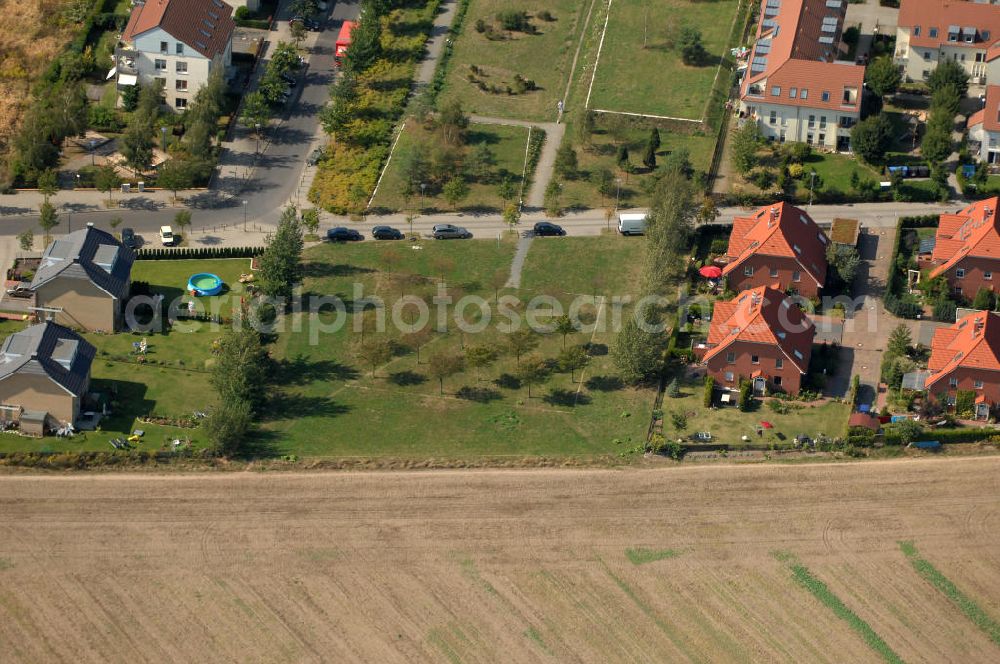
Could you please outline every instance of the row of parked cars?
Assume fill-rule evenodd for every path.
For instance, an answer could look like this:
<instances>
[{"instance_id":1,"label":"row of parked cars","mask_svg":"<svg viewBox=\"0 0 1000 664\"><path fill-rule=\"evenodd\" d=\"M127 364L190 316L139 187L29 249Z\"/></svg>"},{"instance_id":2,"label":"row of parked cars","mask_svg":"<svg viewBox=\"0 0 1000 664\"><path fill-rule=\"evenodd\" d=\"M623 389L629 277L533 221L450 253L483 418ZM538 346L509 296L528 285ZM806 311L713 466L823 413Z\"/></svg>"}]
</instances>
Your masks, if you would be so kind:
<instances>
[{"instance_id":1,"label":"row of parked cars","mask_svg":"<svg viewBox=\"0 0 1000 664\"><path fill-rule=\"evenodd\" d=\"M435 239L467 239L473 237L472 233L466 228L450 224L441 224L433 226L431 235ZM358 230L345 227L336 227L328 230L326 236L328 241L335 242L343 242L360 241L365 238ZM400 240L405 239L405 235L397 229L389 226L379 225L372 229L372 238L376 240ZM566 232L561 226L548 222L538 222L533 226L532 233L536 236L565 236Z\"/></svg>"}]
</instances>

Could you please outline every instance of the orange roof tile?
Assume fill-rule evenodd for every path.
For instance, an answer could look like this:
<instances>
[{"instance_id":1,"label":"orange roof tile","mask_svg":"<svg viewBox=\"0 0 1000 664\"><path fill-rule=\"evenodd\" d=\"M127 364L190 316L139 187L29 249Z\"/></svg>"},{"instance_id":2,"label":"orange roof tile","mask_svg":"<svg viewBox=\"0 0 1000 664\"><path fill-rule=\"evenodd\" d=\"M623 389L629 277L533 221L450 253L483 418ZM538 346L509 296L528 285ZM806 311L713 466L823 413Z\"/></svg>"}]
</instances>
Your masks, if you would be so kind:
<instances>
[{"instance_id":1,"label":"orange roof tile","mask_svg":"<svg viewBox=\"0 0 1000 664\"><path fill-rule=\"evenodd\" d=\"M748 217L735 217L727 254L731 260L722 271L724 275L734 272L748 257L756 255L789 257L795 259L807 274L811 276L821 288L824 284L827 270L826 249L830 240L805 211L785 202L780 202L773 205L761 207Z\"/></svg>"},{"instance_id":2,"label":"orange roof tile","mask_svg":"<svg viewBox=\"0 0 1000 664\"><path fill-rule=\"evenodd\" d=\"M1000 86L994 85L986 87L985 103L984 108L971 115L967 123L970 128L975 125L983 124L986 131L996 132L1000 130Z\"/></svg>"},{"instance_id":3,"label":"orange roof tile","mask_svg":"<svg viewBox=\"0 0 1000 664\"><path fill-rule=\"evenodd\" d=\"M932 372L926 383L928 390L935 383L943 379L958 367L992 371L1000 371L1000 315L982 310L964 317L951 326L936 331L931 343L931 354L927 367Z\"/></svg>"},{"instance_id":4,"label":"orange roof tile","mask_svg":"<svg viewBox=\"0 0 1000 664\"><path fill-rule=\"evenodd\" d=\"M231 16L233 12L232 7L221 0L149 0L133 7L130 17L122 36L123 42L133 42L137 36L158 27L207 58L224 53L231 39L235 24Z\"/></svg>"},{"instance_id":5,"label":"orange roof tile","mask_svg":"<svg viewBox=\"0 0 1000 664\"><path fill-rule=\"evenodd\" d=\"M984 49L995 45L1000 39L1000 11L993 5L960 0L902 0L897 23L898 27L909 30L910 34L909 42L912 47L924 47L937 48L943 45ZM965 42L961 31L965 28L976 28L976 33L972 43ZM958 40L949 41L949 28L955 26L960 30ZM920 27L920 35L913 35L915 27ZM936 30L935 36L931 36L932 29Z\"/></svg>"},{"instance_id":6,"label":"orange roof tile","mask_svg":"<svg viewBox=\"0 0 1000 664\"><path fill-rule=\"evenodd\" d=\"M705 354L702 360L707 361L722 352L736 340L777 346L800 372L805 373L808 367L815 327L811 320L783 292L765 286L742 292L730 302L716 301L707 341L711 347Z\"/></svg>"},{"instance_id":7,"label":"orange roof tile","mask_svg":"<svg viewBox=\"0 0 1000 664\"><path fill-rule=\"evenodd\" d=\"M940 275L951 269L962 259L969 256L1000 261L1000 227L998 223L997 207L1000 202L1000 197L992 197L969 205L954 215L941 215L936 236L936 242L931 259L941 263L930 272L932 278Z\"/></svg>"}]
</instances>

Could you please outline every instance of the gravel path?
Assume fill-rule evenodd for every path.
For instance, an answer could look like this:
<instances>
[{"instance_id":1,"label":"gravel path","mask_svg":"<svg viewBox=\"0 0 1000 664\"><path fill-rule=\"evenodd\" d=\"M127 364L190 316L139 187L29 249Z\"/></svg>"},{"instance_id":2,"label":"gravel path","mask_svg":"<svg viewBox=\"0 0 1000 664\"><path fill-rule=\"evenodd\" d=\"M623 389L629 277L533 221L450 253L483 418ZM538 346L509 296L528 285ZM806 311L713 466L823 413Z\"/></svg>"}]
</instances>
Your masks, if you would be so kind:
<instances>
[{"instance_id":1,"label":"gravel path","mask_svg":"<svg viewBox=\"0 0 1000 664\"><path fill-rule=\"evenodd\" d=\"M520 288L522 270L532 243L534 238L532 233L527 233L521 237L511 264L511 270L509 278L504 287L507 288Z\"/></svg>"},{"instance_id":2,"label":"gravel path","mask_svg":"<svg viewBox=\"0 0 1000 664\"><path fill-rule=\"evenodd\" d=\"M565 132L565 125L560 123L545 123L473 115L469 117L473 123L530 127L538 127L546 131L546 139L534 175L531 188L523 203L529 208L540 209L544 207L544 192L553 176L555 158Z\"/></svg>"}]
</instances>

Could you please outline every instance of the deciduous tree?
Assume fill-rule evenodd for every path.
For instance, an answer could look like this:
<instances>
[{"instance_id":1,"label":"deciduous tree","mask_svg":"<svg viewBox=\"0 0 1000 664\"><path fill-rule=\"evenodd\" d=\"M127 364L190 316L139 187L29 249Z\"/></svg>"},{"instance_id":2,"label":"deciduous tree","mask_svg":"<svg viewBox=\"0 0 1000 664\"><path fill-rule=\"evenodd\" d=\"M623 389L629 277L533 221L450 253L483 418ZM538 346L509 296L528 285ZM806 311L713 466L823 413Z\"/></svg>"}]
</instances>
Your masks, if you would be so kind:
<instances>
[{"instance_id":1,"label":"deciduous tree","mask_svg":"<svg viewBox=\"0 0 1000 664\"><path fill-rule=\"evenodd\" d=\"M443 395L443 381L448 378L462 371L464 363L463 356L452 353L444 352L440 352L432 355L429 359L429 372L431 376L439 381L439 393Z\"/></svg>"}]
</instances>

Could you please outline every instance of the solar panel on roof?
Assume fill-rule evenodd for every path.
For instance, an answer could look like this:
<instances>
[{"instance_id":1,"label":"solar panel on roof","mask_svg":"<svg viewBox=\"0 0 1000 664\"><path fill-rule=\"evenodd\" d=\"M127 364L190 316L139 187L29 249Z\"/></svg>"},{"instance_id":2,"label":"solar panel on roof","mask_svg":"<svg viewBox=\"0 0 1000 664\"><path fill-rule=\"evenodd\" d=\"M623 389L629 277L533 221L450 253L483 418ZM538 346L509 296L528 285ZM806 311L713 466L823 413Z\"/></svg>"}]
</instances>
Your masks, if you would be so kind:
<instances>
[{"instance_id":1,"label":"solar panel on roof","mask_svg":"<svg viewBox=\"0 0 1000 664\"><path fill-rule=\"evenodd\" d=\"M818 40L819 43L828 44L833 44L833 37L821 36Z\"/></svg>"},{"instance_id":2,"label":"solar panel on roof","mask_svg":"<svg viewBox=\"0 0 1000 664\"><path fill-rule=\"evenodd\" d=\"M758 45L755 49L757 53L762 55L770 53L770 45Z\"/></svg>"},{"instance_id":3,"label":"solar panel on roof","mask_svg":"<svg viewBox=\"0 0 1000 664\"><path fill-rule=\"evenodd\" d=\"M831 16L827 16L823 18L822 23L825 24L836 24L839 20L835 17Z\"/></svg>"},{"instance_id":4,"label":"solar panel on roof","mask_svg":"<svg viewBox=\"0 0 1000 664\"><path fill-rule=\"evenodd\" d=\"M772 19L765 19L762 23L762 25L766 28L772 28L776 26L776 22Z\"/></svg>"},{"instance_id":5,"label":"solar panel on roof","mask_svg":"<svg viewBox=\"0 0 1000 664\"><path fill-rule=\"evenodd\" d=\"M769 7L780 7L780 0L767 0L766 6Z\"/></svg>"},{"instance_id":6,"label":"solar panel on roof","mask_svg":"<svg viewBox=\"0 0 1000 664\"><path fill-rule=\"evenodd\" d=\"M831 8L841 8L842 4L841 0L827 0L826 7Z\"/></svg>"},{"instance_id":7,"label":"solar panel on roof","mask_svg":"<svg viewBox=\"0 0 1000 664\"><path fill-rule=\"evenodd\" d=\"M766 63L753 63L750 68L752 72L762 72L766 70Z\"/></svg>"},{"instance_id":8,"label":"solar panel on roof","mask_svg":"<svg viewBox=\"0 0 1000 664\"><path fill-rule=\"evenodd\" d=\"M829 33L835 33L837 29L837 25L825 24L821 27L822 32Z\"/></svg>"},{"instance_id":9,"label":"solar panel on roof","mask_svg":"<svg viewBox=\"0 0 1000 664\"><path fill-rule=\"evenodd\" d=\"M765 8L764 13L765 16L777 16L780 12L779 8L773 7Z\"/></svg>"}]
</instances>

